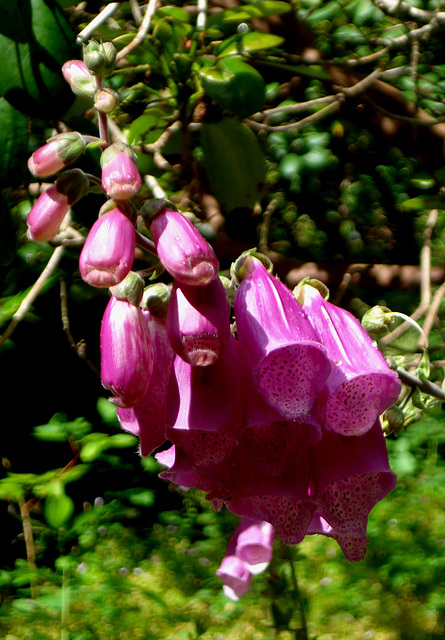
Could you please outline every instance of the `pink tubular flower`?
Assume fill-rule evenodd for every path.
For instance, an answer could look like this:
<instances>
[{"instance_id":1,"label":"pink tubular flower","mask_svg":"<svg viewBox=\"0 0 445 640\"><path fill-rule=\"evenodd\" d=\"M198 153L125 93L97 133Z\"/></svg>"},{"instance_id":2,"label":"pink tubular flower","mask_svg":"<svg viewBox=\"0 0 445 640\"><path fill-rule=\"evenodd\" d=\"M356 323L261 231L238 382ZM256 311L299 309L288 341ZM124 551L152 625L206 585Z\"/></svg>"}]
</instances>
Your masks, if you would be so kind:
<instances>
[{"instance_id":1,"label":"pink tubular flower","mask_svg":"<svg viewBox=\"0 0 445 640\"><path fill-rule=\"evenodd\" d=\"M135 229L133 224L124 213L115 207L97 219L88 234L79 259L79 267L82 278L89 284L96 287L111 287L122 281L130 271L133 264L135 247Z\"/></svg>"},{"instance_id":2,"label":"pink tubular flower","mask_svg":"<svg viewBox=\"0 0 445 640\"><path fill-rule=\"evenodd\" d=\"M346 559L351 562L357 562L364 559L366 552L366 547L368 542L365 531L340 534L321 517L319 513L315 513L308 530L308 535L313 535L318 534L335 539L339 545Z\"/></svg>"},{"instance_id":3,"label":"pink tubular flower","mask_svg":"<svg viewBox=\"0 0 445 640\"><path fill-rule=\"evenodd\" d=\"M101 348L101 378L103 386L114 393L113 402L122 407L132 407L142 400L147 389L153 368L153 345L146 320L141 309L132 305L125 300L120 300L112 296L105 311L102 321L100 338Z\"/></svg>"},{"instance_id":4,"label":"pink tubular flower","mask_svg":"<svg viewBox=\"0 0 445 640\"><path fill-rule=\"evenodd\" d=\"M258 390L268 403L273 407L286 419L294 420L303 418L309 413L331 370L331 364L327 356L325 347L320 344L310 323L301 307L287 287L271 275L257 258L248 255L241 267L243 279L235 295L234 306L238 338L252 365L254 382Z\"/></svg>"},{"instance_id":5,"label":"pink tubular flower","mask_svg":"<svg viewBox=\"0 0 445 640\"><path fill-rule=\"evenodd\" d=\"M401 385L396 373L390 369L375 343L356 319L348 312L326 301L317 289L309 285L303 285L304 302L303 306L320 341L326 347L328 354L334 365L332 372L327 381L321 404L325 406L322 415L326 428L345 435L361 435L371 428L377 417L397 400Z\"/></svg>"},{"instance_id":6,"label":"pink tubular flower","mask_svg":"<svg viewBox=\"0 0 445 640\"><path fill-rule=\"evenodd\" d=\"M77 95L93 97L95 92L95 81L93 77L83 61L79 60L69 60L62 65L62 73L72 90Z\"/></svg>"},{"instance_id":7,"label":"pink tubular flower","mask_svg":"<svg viewBox=\"0 0 445 640\"><path fill-rule=\"evenodd\" d=\"M48 143L36 150L28 160L28 166L31 173L38 177L47 177L53 175L78 158L80 154L84 152L86 144L82 135L77 132L70 132L54 136Z\"/></svg>"},{"instance_id":8,"label":"pink tubular flower","mask_svg":"<svg viewBox=\"0 0 445 640\"><path fill-rule=\"evenodd\" d=\"M67 196L59 192L56 185L51 185L46 191L41 194L33 206L28 216L27 222L28 226L27 236L31 239L37 241L47 241L53 238L57 233L61 223L70 209L70 205Z\"/></svg>"},{"instance_id":9,"label":"pink tubular flower","mask_svg":"<svg viewBox=\"0 0 445 640\"><path fill-rule=\"evenodd\" d=\"M216 574L223 582L223 586L224 594L230 599L237 602L241 597L247 593L250 587L252 575L244 562L235 555L231 555L227 554L223 559L221 564Z\"/></svg>"},{"instance_id":10,"label":"pink tubular flower","mask_svg":"<svg viewBox=\"0 0 445 640\"><path fill-rule=\"evenodd\" d=\"M215 278L209 284L197 287L183 284L175 280L172 290L168 309L167 322L168 335L172 348L184 361L194 366L207 366L213 364L225 351L230 335L229 309L224 288L219 278Z\"/></svg>"},{"instance_id":11,"label":"pink tubular flower","mask_svg":"<svg viewBox=\"0 0 445 640\"><path fill-rule=\"evenodd\" d=\"M356 534L361 537L365 535L368 516L372 508L396 487L396 477L389 466L385 439L378 418L372 428L362 435L354 437L346 437L325 429L319 443L310 449L313 490L312 495L318 504L316 512L340 535Z\"/></svg>"},{"instance_id":12,"label":"pink tubular flower","mask_svg":"<svg viewBox=\"0 0 445 640\"><path fill-rule=\"evenodd\" d=\"M102 186L109 197L118 200L125 200L130 198L138 192L141 186L141 179L137 167L137 160L135 155L130 148L122 143L115 143L109 147L103 152L101 157L102 175Z\"/></svg>"},{"instance_id":13,"label":"pink tubular flower","mask_svg":"<svg viewBox=\"0 0 445 640\"><path fill-rule=\"evenodd\" d=\"M154 240L159 258L166 269L175 279L182 283L190 285L202 285L207 284L217 276L218 270L218 260L213 250L195 227L182 215L176 211L170 210L164 207L155 215L150 224L150 232Z\"/></svg>"},{"instance_id":14,"label":"pink tubular flower","mask_svg":"<svg viewBox=\"0 0 445 640\"><path fill-rule=\"evenodd\" d=\"M167 395L171 369L175 354L171 348L167 337L165 320L151 316L148 312L142 311L148 325L154 348L153 363L153 370L149 381L147 390L138 403L133 408L124 408L118 407L117 412L122 428L139 436L141 455L145 457L149 455L166 441L167 415Z\"/></svg>"}]
</instances>

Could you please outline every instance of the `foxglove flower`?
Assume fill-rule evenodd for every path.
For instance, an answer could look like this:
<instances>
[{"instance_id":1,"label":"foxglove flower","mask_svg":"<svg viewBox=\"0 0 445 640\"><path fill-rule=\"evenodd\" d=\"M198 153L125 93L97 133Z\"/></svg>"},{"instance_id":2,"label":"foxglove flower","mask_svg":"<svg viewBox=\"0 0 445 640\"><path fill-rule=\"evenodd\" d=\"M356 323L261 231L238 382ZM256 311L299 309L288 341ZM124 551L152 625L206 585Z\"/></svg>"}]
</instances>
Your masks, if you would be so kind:
<instances>
[{"instance_id":1,"label":"foxglove flower","mask_svg":"<svg viewBox=\"0 0 445 640\"><path fill-rule=\"evenodd\" d=\"M82 278L89 284L96 287L111 287L122 281L132 268L135 248L135 229L133 224L125 214L118 208L114 208L98 218L89 232L80 255L79 266Z\"/></svg>"},{"instance_id":2,"label":"foxglove flower","mask_svg":"<svg viewBox=\"0 0 445 640\"><path fill-rule=\"evenodd\" d=\"M95 81L93 77L83 61L79 60L69 60L62 65L62 73L65 79L71 87L71 89L76 95L93 97L95 92Z\"/></svg>"},{"instance_id":3,"label":"foxglove flower","mask_svg":"<svg viewBox=\"0 0 445 640\"><path fill-rule=\"evenodd\" d=\"M319 513L315 513L308 530L308 535L318 534L335 539L339 545L346 559L351 562L357 562L363 560L365 556L368 541L366 537L366 532L362 531L349 533L339 533L322 518Z\"/></svg>"},{"instance_id":4,"label":"foxglove flower","mask_svg":"<svg viewBox=\"0 0 445 640\"><path fill-rule=\"evenodd\" d=\"M167 271L179 282L190 285L202 285L210 283L217 276L218 270L218 260L213 250L196 228L179 212L163 207L150 222L150 232L156 245L158 256Z\"/></svg>"},{"instance_id":5,"label":"foxglove flower","mask_svg":"<svg viewBox=\"0 0 445 640\"><path fill-rule=\"evenodd\" d=\"M101 155L102 177L102 186L109 197L118 200L126 200L135 195L139 190L141 186L141 179L137 167L137 159L131 148L122 143L115 143L108 147Z\"/></svg>"},{"instance_id":6,"label":"foxglove flower","mask_svg":"<svg viewBox=\"0 0 445 640\"><path fill-rule=\"evenodd\" d=\"M233 601L237 601L249 591L252 575L247 566L242 560L228 551L216 573L216 574L223 582L223 590L225 595Z\"/></svg>"},{"instance_id":7,"label":"foxglove flower","mask_svg":"<svg viewBox=\"0 0 445 640\"><path fill-rule=\"evenodd\" d=\"M248 255L241 267L242 281L237 290L234 301L234 307L238 338L248 357L253 370L254 383L264 399L286 419L292 420L301 419L309 413L331 370L331 364L327 356L326 349L320 344L310 323L301 307L287 287L271 275L257 258Z\"/></svg>"},{"instance_id":8,"label":"foxglove flower","mask_svg":"<svg viewBox=\"0 0 445 640\"><path fill-rule=\"evenodd\" d=\"M148 312L143 310L143 314L148 326L154 347L153 362L153 370L149 381L147 390L141 399L131 408L118 407L117 414L122 428L140 437L140 450L143 457L148 456L166 441L167 417L167 397L170 375L175 355L168 341L165 320L154 317Z\"/></svg>"},{"instance_id":9,"label":"foxglove flower","mask_svg":"<svg viewBox=\"0 0 445 640\"><path fill-rule=\"evenodd\" d=\"M102 320L100 340L101 348L101 378L103 386L112 392L115 397L111 400L117 405L123 407L132 407L142 400L147 390L153 368L153 345L148 326L141 309L124 300L120 300L112 296L107 306Z\"/></svg>"},{"instance_id":10,"label":"foxglove flower","mask_svg":"<svg viewBox=\"0 0 445 640\"><path fill-rule=\"evenodd\" d=\"M73 162L84 152L86 145L84 138L79 132L69 132L54 136L48 143L36 150L28 160L28 166L31 173L38 177L47 177L56 173L62 169L67 165Z\"/></svg>"},{"instance_id":11,"label":"foxglove flower","mask_svg":"<svg viewBox=\"0 0 445 640\"><path fill-rule=\"evenodd\" d=\"M172 348L184 361L194 366L207 366L213 364L224 352L230 336L229 307L227 301L224 288L219 278L215 278L209 284L198 287L183 284L175 280L173 286L168 309L167 324L168 334Z\"/></svg>"},{"instance_id":12,"label":"foxglove flower","mask_svg":"<svg viewBox=\"0 0 445 640\"><path fill-rule=\"evenodd\" d=\"M377 417L397 400L401 385L396 373L390 369L377 346L360 324L350 313L326 301L316 289L309 285L303 285L303 306L320 341L325 347L334 365L319 404L326 428L345 435L361 435L371 428Z\"/></svg>"},{"instance_id":13,"label":"foxglove flower","mask_svg":"<svg viewBox=\"0 0 445 640\"><path fill-rule=\"evenodd\" d=\"M274 528L276 533L285 544L298 544L305 536L317 506L317 502L309 493L310 471L310 463L307 449L301 449L294 457L292 463L283 474L276 476L270 476L259 472L248 449L243 449L240 453L239 471L231 497L226 503L227 508L235 514L255 520L269 522Z\"/></svg>"},{"instance_id":14,"label":"foxglove flower","mask_svg":"<svg viewBox=\"0 0 445 640\"><path fill-rule=\"evenodd\" d=\"M311 448L312 497L318 502L317 513L339 534L356 534L363 537L366 531L368 514L377 503L396 487L396 477L389 466L385 439L378 418L372 428L362 435L354 437L346 437L331 431L325 430L319 443Z\"/></svg>"},{"instance_id":15,"label":"foxglove flower","mask_svg":"<svg viewBox=\"0 0 445 640\"><path fill-rule=\"evenodd\" d=\"M71 206L86 193L88 186L88 180L81 171L74 169L63 174L56 180L55 184L51 186L41 194L33 206L28 216L27 222L28 226L27 234L30 239L37 241L47 241L53 238L57 235L60 225L68 212Z\"/></svg>"}]
</instances>

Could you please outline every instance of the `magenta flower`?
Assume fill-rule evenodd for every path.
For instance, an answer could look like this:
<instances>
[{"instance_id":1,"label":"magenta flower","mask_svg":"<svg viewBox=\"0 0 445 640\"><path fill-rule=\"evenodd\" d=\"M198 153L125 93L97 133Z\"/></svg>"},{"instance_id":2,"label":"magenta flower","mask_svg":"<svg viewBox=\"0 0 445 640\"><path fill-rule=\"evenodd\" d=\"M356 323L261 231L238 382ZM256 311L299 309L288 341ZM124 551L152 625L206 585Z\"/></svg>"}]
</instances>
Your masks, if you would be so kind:
<instances>
[{"instance_id":1,"label":"magenta flower","mask_svg":"<svg viewBox=\"0 0 445 640\"><path fill-rule=\"evenodd\" d=\"M182 283L190 285L202 285L210 283L218 274L218 260L213 250L195 227L180 213L163 207L150 222L150 232L154 240L159 258L166 269L175 279Z\"/></svg>"},{"instance_id":2,"label":"magenta flower","mask_svg":"<svg viewBox=\"0 0 445 640\"><path fill-rule=\"evenodd\" d=\"M135 155L129 147L121 143L115 143L109 147L103 152L101 157L102 175L102 186L109 197L118 200L126 200L137 194L141 186L141 178L137 168L137 160Z\"/></svg>"},{"instance_id":3,"label":"magenta flower","mask_svg":"<svg viewBox=\"0 0 445 640\"><path fill-rule=\"evenodd\" d=\"M73 92L77 95L93 97L95 92L95 81L93 77L84 62L80 60L69 60L62 65L62 73L64 78L69 84Z\"/></svg>"},{"instance_id":4,"label":"magenta flower","mask_svg":"<svg viewBox=\"0 0 445 640\"><path fill-rule=\"evenodd\" d=\"M122 407L132 407L142 400L146 392L153 369L153 345L146 320L141 309L132 305L125 300L120 300L112 296L106 308L102 321L100 338L101 348L101 378L103 386L114 394L113 402Z\"/></svg>"},{"instance_id":5,"label":"magenta flower","mask_svg":"<svg viewBox=\"0 0 445 640\"><path fill-rule=\"evenodd\" d=\"M53 175L62 169L67 165L75 161L85 149L86 145L84 138L79 132L70 132L54 136L48 143L36 150L28 160L28 166L31 173L38 177L45 177Z\"/></svg>"},{"instance_id":6,"label":"magenta flower","mask_svg":"<svg viewBox=\"0 0 445 640\"><path fill-rule=\"evenodd\" d=\"M116 285L124 279L131 269L133 264L135 247L135 229L133 224L121 210L114 208L104 214L96 220L88 234L79 259L79 267L82 278L89 284L96 287L110 287Z\"/></svg>"},{"instance_id":7,"label":"magenta flower","mask_svg":"<svg viewBox=\"0 0 445 640\"><path fill-rule=\"evenodd\" d=\"M215 573L223 582L223 590L225 595L230 599L237 602L241 597L247 593L250 587L252 575L245 563L235 555L229 554L229 552L223 559L219 568Z\"/></svg>"},{"instance_id":8,"label":"magenta flower","mask_svg":"<svg viewBox=\"0 0 445 640\"><path fill-rule=\"evenodd\" d=\"M302 449L295 453L291 464L284 473L278 476L270 476L259 472L249 450L243 448L240 454L239 471L231 497L226 503L227 508L235 514L255 520L269 522L274 528L276 533L285 544L298 544L305 536L317 506L315 499L309 494L310 468L308 449Z\"/></svg>"},{"instance_id":9,"label":"magenta flower","mask_svg":"<svg viewBox=\"0 0 445 640\"><path fill-rule=\"evenodd\" d=\"M365 535L368 516L374 505L396 487L396 477L389 466L385 439L378 418L372 428L362 435L354 437L346 437L325 429L319 443L311 448L312 497L318 502L317 512L340 535L358 534L361 538Z\"/></svg>"},{"instance_id":10,"label":"magenta flower","mask_svg":"<svg viewBox=\"0 0 445 640\"><path fill-rule=\"evenodd\" d=\"M165 320L151 316L148 312L142 311L148 325L154 348L153 363L153 369L146 392L137 404L130 408L118 407L117 414L122 428L139 436L141 455L145 457L149 455L166 441L167 417L167 397L170 375L175 355L168 341Z\"/></svg>"},{"instance_id":11,"label":"magenta flower","mask_svg":"<svg viewBox=\"0 0 445 640\"><path fill-rule=\"evenodd\" d=\"M390 369L377 346L357 320L348 312L324 300L318 290L308 284L303 287L304 302L303 306L320 341L325 347L334 365L321 400L321 415L326 428L345 435L359 435L371 428L377 417L397 400L401 385L396 373Z\"/></svg>"},{"instance_id":12,"label":"magenta flower","mask_svg":"<svg viewBox=\"0 0 445 640\"><path fill-rule=\"evenodd\" d=\"M235 295L234 306L238 338L246 353L252 367L254 383L264 399L286 419L294 420L303 418L309 413L331 370L331 364L327 356L325 347L320 344L310 323L301 307L287 287L271 275L257 258L248 255L242 266L243 278Z\"/></svg>"},{"instance_id":13,"label":"magenta flower","mask_svg":"<svg viewBox=\"0 0 445 640\"><path fill-rule=\"evenodd\" d=\"M361 532L346 533L340 534L332 527L317 513L315 513L307 533L310 535L318 534L335 539L339 545L346 559L351 562L357 562L364 559L368 542L365 531Z\"/></svg>"},{"instance_id":14,"label":"magenta flower","mask_svg":"<svg viewBox=\"0 0 445 640\"><path fill-rule=\"evenodd\" d=\"M57 186L54 184L41 194L33 206L28 216L27 222L28 226L27 236L31 239L37 241L47 241L53 238L57 235L60 225L68 212L70 208L68 197L58 191Z\"/></svg>"},{"instance_id":15,"label":"magenta flower","mask_svg":"<svg viewBox=\"0 0 445 640\"><path fill-rule=\"evenodd\" d=\"M224 288L219 278L215 278L209 284L197 287L183 284L175 280L172 290L168 309L167 322L168 334L172 348L184 361L194 366L207 366L212 364L223 354L228 342L230 335L229 308Z\"/></svg>"}]
</instances>

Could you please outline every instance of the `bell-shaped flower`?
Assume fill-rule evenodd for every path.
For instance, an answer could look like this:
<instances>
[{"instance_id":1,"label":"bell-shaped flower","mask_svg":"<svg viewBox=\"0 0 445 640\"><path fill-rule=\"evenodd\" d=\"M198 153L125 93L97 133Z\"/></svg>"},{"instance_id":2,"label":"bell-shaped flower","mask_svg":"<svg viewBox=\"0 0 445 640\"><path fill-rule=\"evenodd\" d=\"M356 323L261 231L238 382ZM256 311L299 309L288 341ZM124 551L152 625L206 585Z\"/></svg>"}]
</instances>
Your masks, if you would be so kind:
<instances>
[{"instance_id":1,"label":"bell-shaped flower","mask_svg":"<svg viewBox=\"0 0 445 640\"><path fill-rule=\"evenodd\" d=\"M102 177L102 186L109 197L118 200L126 200L137 194L141 186L141 178L137 166L137 159L131 148L122 143L115 143L108 147L101 155Z\"/></svg>"},{"instance_id":2,"label":"bell-shaped flower","mask_svg":"<svg viewBox=\"0 0 445 640\"><path fill-rule=\"evenodd\" d=\"M148 325L153 344L153 368L146 392L140 400L131 408L117 407L117 414L122 428L139 436L141 455L145 457L149 455L166 441L167 417L167 398L170 375L175 354L171 348L167 336L165 319L153 317L150 313L143 310L144 317Z\"/></svg>"},{"instance_id":3,"label":"bell-shaped flower","mask_svg":"<svg viewBox=\"0 0 445 640\"><path fill-rule=\"evenodd\" d=\"M236 536L236 544L235 553L241 560L245 562L251 574L256 575L264 571L272 560L274 536L275 536L273 525L265 521L255 521L247 518L243 518L238 528L235 532L234 537Z\"/></svg>"},{"instance_id":4,"label":"bell-shaped flower","mask_svg":"<svg viewBox=\"0 0 445 640\"><path fill-rule=\"evenodd\" d=\"M302 285L303 306L320 341L326 348L333 365L332 372L327 381L320 404L320 413L326 428L345 435L359 435L371 428L377 417L397 400L401 386L397 374L391 370L377 346L357 320L348 312L326 301L316 288L309 285Z\"/></svg>"},{"instance_id":5,"label":"bell-shaped flower","mask_svg":"<svg viewBox=\"0 0 445 640\"><path fill-rule=\"evenodd\" d=\"M70 86L72 91L77 95L84 96L93 97L95 92L95 80L84 62L80 60L69 60L62 65L62 73L64 78Z\"/></svg>"},{"instance_id":6,"label":"bell-shaped flower","mask_svg":"<svg viewBox=\"0 0 445 640\"><path fill-rule=\"evenodd\" d=\"M84 151L86 147L86 143L82 135L76 131L55 135L48 143L36 150L28 160L28 166L31 173L38 177L47 177L56 173L62 169L67 165L75 161Z\"/></svg>"},{"instance_id":7,"label":"bell-shaped flower","mask_svg":"<svg viewBox=\"0 0 445 640\"><path fill-rule=\"evenodd\" d=\"M172 290L168 309L167 322L168 334L172 348L184 361L194 366L208 366L212 364L223 354L229 340L230 334L229 308L224 288L219 278L215 278L209 284L198 287L188 285L175 281Z\"/></svg>"},{"instance_id":8,"label":"bell-shaped flower","mask_svg":"<svg viewBox=\"0 0 445 640\"><path fill-rule=\"evenodd\" d=\"M335 539L339 545L346 559L351 562L357 562L364 559L368 542L366 535L366 531L347 533L339 533L332 527L316 512L313 517L307 533L309 535L323 535Z\"/></svg>"},{"instance_id":9,"label":"bell-shaped flower","mask_svg":"<svg viewBox=\"0 0 445 640\"><path fill-rule=\"evenodd\" d=\"M118 208L114 208L99 217L95 222L88 234L79 259L79 267L82 278L89 284L96 287L111 287L119 283L127 276L133 265L135 246L135 229L133 224L127 216Z\"/></svg>"},{"instance_id":10,"label":"bell-shaped flower","mask_svg":"<svg viewBox=\"0 0 445 640\"><path fill-rule=\"evenodd\" d=\"M310 448L312 481L312 496L318 502L317 513L339 534L357 534L361 536L365 535L369 511L396 486L396 477L389 467L386 444L379 420L377 420L371 429L361 436L347 437L325 429L320 442Z\"/></svg>"},{"instance_id":11,"label":"bell-shaped flower","mask_svg":"<svg viewBox=\"0 0 445 640\"><path fill-rule=\"evenodd\" d=\"M235 555L228 553L223 559L219 568L215 573L223 582L223 590L225 595L233 601L237 601L249 591L252 575L247 566L248 565Z\"/></svg>"},{"instance_id":12,"label":"bell-shaped flower","mask_svg":"<svg viewBox=\"0 0 445 640\"><path fill-rule=\"evenodd\" d=\"M331 370L331 364L327 356L326 349L320 343L303 309L286 286L270 274L260 261L253 256L248 256L242 266L242 281L235 294L234 305L238 339L242 345L252 366L254 383L264 399L286 419L292 420L301 419L309 413Z\"/></svg>"},{"instance_id":13,"label":"bell-shaped flower","mask_svg":"<svg viewBox=\"0 0 445 640\"><path fill-rule=\"evenodd\" d=\"M259 472L250 454L250 450L239 447L240 451L239 471L231 497L226 503L227 508L235 514L255 520L269 522L274 528L276 533L285 544L298 544L305 536L314 513L317 507L317 503L309 493L310 469L310 463L308 449L302 449L294 454L292 463L283 474L276 476L267 475Z\"/></svg>"},{"instance_id":14,"label":"bell-shaped flower","mask_svg":"<svg viewBox=\"0 0 445 640\"><path fill-rule=\"evenodd\" d=\"M218 274L218 260L212 248L199 232L188 219L178 212L164 207L152 219L149 226L151 234L155 243L158 256L167 271L179 282L190 285L204 285L210 283Z\"/></svg>"},{"instance_id":15,"label":"bell-shaped flower","mask_svg":"<svg viewBox=\"0 0 445 640\"><path fill-rule=\"evenodd\" d=\"M142 400L147 390L153 368L153 345L147 322L140 307L136 307L125 300L120 300L112 296L107 306L102 320L100 337L101 355L101 378L103 386L112 392L115 397L111 400L117 405L123 407L132 407Z\"/></svg>"},{"instance_id":16,"label":"bell-shaped flower","mask_svg":"<svg viewBox=\"0 0 445 640\"><path fill-rule=\"evenodd\" d=\"M41 194L33 206L28 216L27 222L28 226L27 234L30 239L37 241L47 241L55 237L63 220L73 204L85 194L88 187L88 180L81 171L75 169L66 172L59 177L54 184Z\"/></svg>"}]
</instances>

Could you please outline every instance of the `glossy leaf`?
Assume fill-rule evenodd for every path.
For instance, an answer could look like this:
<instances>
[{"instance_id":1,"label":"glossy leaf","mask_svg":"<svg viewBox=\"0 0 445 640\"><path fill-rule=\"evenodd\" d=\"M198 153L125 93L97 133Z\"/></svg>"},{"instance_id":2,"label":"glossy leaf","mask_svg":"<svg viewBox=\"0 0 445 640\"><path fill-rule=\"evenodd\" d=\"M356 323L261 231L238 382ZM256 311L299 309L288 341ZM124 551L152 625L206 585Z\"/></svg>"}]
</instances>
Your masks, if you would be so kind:
<instances>
[{"instance_id":1,"label":"glossy leaf","mask_svg":"<svg viewBox=\"0 0 445 640\"><path fill-rule=\"evenodd\" d=\"M49 495L44 504L44 515L47 522L52 528L57 529L64 525L71 517L74 512L74 502L70 497L63 493L59 494Z\"/></svg>"},{"instance_id":2,"label":"glossy leaf","mask_svg":"<svg viewBox=\"0 0 445 640\"><path fill-rule=\"evenodd\" d=\"M215 52L217 56L223 56L232 55L238 53L252 53L258 51L266 50L280 46L285 41L282 37L277 35L260 32L249 32L242 34L237 34L227 39L217 48Z\"/></svg>"},{"instance_id":3,"label":"glossy leaf","mask_svg":"<svg viewBox=\"0 0 445 640\"><path fill-rule=\"evenodd\" d=\"M53 118L59 116L65 112L73 101L73 95L61 72L61 66L67 59L78 57L79 53L75 44L75 34L61 9L54 0L28 0L24 2L8 2L2 4L2 18L0 26L0 58L4 67L9 72L0 74L0 95L4 96L14 107L26 114L35 117Z\"/></svg>"},{"instance_id":4,"label":"glossy leaf","mask_svg":"<svg viewBox=\"0 0 445 640\"><path fill-rule=\"evenodd\" d=\"M404 211L422 212L422 211L434 209L445 210L445 199L440 196L428 195L423 195L425 196L420 196L407 200L400 205L400 208Z\"/></svg>"},{"instance_id":5,"label":"glossy leaf","mask_svg":"<svg viewBox=\"0 0 445 640\"><path fill-rule=\"evenodd\" d=\"M247 126L232 118L226 118L215 124L204 124L201 130L201 141L204 157L204 164L211 187L219 202L229 211L239 207L247 207L252 209L260 197L266 171L265 159L263 152L256 136Z\"/></svg>"}]
</instances>

